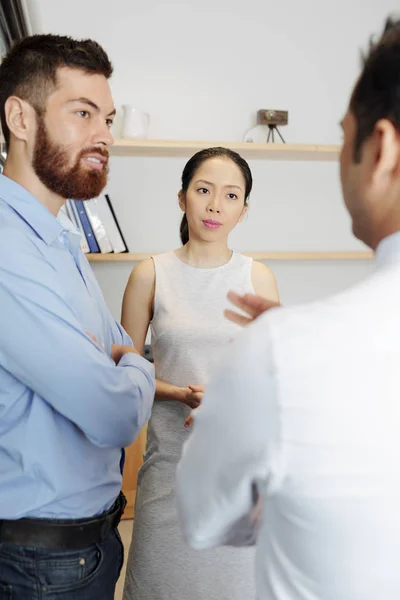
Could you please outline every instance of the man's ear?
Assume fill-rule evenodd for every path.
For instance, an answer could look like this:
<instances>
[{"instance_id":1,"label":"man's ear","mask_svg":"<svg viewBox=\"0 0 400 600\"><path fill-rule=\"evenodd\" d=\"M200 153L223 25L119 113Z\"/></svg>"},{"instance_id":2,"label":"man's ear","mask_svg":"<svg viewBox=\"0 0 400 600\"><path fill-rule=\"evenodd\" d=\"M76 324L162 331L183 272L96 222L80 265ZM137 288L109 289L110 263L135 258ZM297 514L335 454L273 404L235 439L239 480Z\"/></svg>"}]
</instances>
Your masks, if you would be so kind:
<instances>
[{"instance_id":1,"label":"man's ear","mask_svg":"<svg viewBox=\"0 0 400 600\"><path fill-rule=\"evenodd\" d=\"M179 206L183 212L186 212L186 199L185 195L181 189L178 193L178 198Z\"/></svg>"},{"instance_id":2,"label":"man's ear","mask_svg":"<svg viewBox=\"0 0 400 600\"><path fill-rule=\"evenodd\" d=\"M364 143L362 148L361 171L360 177L362 182L365 187L364 194L364 198L369 198L369 202L378 205L382 210L382 200L386 198L389 199L391 186L398 180L400 169L400 135L392 123L386 119L380 119L375 125L373 132Z\"/></svg>"},{"instance_id":3,"label":"man's ear","mask_svg":"<svg viewBox=\"0 0 400 600\"><path fill-rule=\"evenodd\" d=\"M380 180L386 180L388 176L393 175L397 176L400 162L400 136L393 123L386 119L381 119L375 125L374 131L371 137L371 146L373 146L374 156L374 163L371 174L371 179L374 184L378 184Z\"/></svg>"},{"instance_id":4,"label":"man's ear","mask_svg":"<svg viewBox=\"0 0 400 600\"><path fill-rule=\"evenodd\" d=\"M32 106L27 102L16 96L10 96L6 101L4 106L6 123L12 135L19 140L23 141L27 141L32 138L36 129L36 113Z\"/></svg>"}]
</instances>

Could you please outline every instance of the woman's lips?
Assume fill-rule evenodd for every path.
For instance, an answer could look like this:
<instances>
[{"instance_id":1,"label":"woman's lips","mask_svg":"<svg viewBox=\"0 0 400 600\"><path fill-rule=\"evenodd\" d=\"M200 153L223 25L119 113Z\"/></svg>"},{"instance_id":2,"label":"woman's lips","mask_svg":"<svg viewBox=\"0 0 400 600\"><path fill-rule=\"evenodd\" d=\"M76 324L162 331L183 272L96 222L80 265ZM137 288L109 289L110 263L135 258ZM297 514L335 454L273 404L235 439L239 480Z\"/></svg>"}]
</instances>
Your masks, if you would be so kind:
<instances>
[{"instance_id":1,"label":"woman's lips","mask_svg":"<svg viewBox=\"0 0 400 600\"><path fill-rule=\"evenodd\" d=\"M209 229L217 229L222 225L219 221L209 220L203 220L203 224Z\"/></svg>"}]
</instances>

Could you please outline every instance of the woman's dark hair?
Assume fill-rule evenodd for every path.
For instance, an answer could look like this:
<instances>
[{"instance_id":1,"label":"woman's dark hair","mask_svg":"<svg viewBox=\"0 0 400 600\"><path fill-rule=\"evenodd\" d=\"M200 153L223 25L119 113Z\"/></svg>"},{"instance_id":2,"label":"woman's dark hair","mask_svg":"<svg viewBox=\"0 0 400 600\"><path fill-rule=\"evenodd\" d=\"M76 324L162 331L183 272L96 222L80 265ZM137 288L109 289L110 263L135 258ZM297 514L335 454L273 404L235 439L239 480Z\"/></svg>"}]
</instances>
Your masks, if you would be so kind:
<instances>
[{"instance_id":1,"label":"woman's dark hair","mask_svg":"<svg viewBox=\"0 0 400 600\"><path fill-rule=\"evenodd\" d=\"M232 160L240 169L245 181L245 200L244 205L248 206L248 200L252 187L253 182L250 168L247 162L236 152L224 147L211 147L213 148L203 149L192 156L185 166L182 175L182 193L185 195L196 172L203 163L211 158L220 157L226 158ZM186 212L183 216L180 227L180 237L183 246L189 241L189 232Z\"/></svg>"},{"instance_id":2,"label":"woman's dark hair","mask_svg":"<svg viewBox=\"0 0 400 600\"><path fill-rule=\"evenodd\" d=\"M363 57L363 69L352 96L350 104L350 109L356 119L356 135L354 153L355 162L361 161L361 149L364 143L372 133L377 122L381 119L389 119L400 133L400 20L388 19L381 37L378 42L370 44L370 50L368 55Z\"/></svg>"}]
</instances>

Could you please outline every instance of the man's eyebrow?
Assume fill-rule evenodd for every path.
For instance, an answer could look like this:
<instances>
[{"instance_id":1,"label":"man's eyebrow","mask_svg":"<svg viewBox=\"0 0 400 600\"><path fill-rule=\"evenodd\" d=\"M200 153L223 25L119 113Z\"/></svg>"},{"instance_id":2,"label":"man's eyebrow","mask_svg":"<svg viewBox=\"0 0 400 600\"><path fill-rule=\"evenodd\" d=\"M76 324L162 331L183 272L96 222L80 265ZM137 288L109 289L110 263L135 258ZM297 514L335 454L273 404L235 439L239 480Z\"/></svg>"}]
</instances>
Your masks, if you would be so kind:
<instances>
[{"instance_id":1,"label":"man's eyebrow","mask_svg":"<svg viewBox=\"0 0 400 600\"><path fill-rule=\"evenodd\" d=\"M78 102L86 104L92 107L96 112L100 112L100 109L97 104L96 104L91 100L87 98L83 97L73 99L69 102ZM115 108L106 116L113 116L116 114L116 110Z\"/></svg>"}]
</instances>

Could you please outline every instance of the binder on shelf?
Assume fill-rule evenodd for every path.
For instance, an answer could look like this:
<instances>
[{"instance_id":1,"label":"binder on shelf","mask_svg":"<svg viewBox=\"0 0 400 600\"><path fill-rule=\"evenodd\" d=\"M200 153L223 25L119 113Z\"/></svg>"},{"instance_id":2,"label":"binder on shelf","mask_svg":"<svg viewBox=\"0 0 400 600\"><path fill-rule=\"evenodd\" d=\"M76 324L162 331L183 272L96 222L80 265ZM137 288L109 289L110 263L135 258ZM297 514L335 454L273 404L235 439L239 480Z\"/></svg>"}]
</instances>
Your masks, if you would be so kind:
<instances>
[{"instance_id":1,"label":"binder on shelf","mask_svg":"<svg viewBox=\"0 0 400 600\"><path fill-rule=\"evenodd\" d=\"M104 226L111 244L114 253L122 253L128 251L127 247L110 201L108 194L104 194L95 199L97 206L100 218Z\"/></svg>"},{"instance_id":2,"label":"binder on shelf","mask_svg":"<svg viewBox=\"0 0 400 600\"><path fill-rule=\"evenodd\" d=\"M84 202L80 200L74 200L78 215L91 253L100 253L100 249L96 239L84 206Z\"/></svg>"},{"instance_id":3,"label":"binder on shelf","mask_svg":"<svg viewBox=\"0 0 400 600\"><path fill-rule=\"evenodd\" d=\"M120 236L121 236L122 241L126 249L126 252L129 252L129 250L124 237L115 212L110 198L108 194L105 194L106 201L109 208L113 217Z\"/></svg>"},{"instance_id":4,"label":"binder on shelf","mask_svg":"<svg viewBox=\"0 0 400 600\"><path fill-rule=\"evenodd\" d=\"M68 199L62 207L60 211L64 211L66 214L71 223L71 224L75 226L75 223L74 218L72 214L70 206L68 204Z\"/></svg>"},{"instance_id":5,"label":"binder on shelf","mask_svg":"<svg viewBox=\"0 0 400 600\"><path fill-rule=\"evenodd\" d=\"M86 254L90 252L90 250L83 228L80 220L78 214L77 205L76 207L75 201L71 200L67 200L66 204L67 210L70 216L70 219L77 229L81 235L81 250Z\"/></svg>"},{"instance_id":6,"label":"binder on shelf","mask_svg":"<svg viewBox=\"0 0 400 600\"><path fill-rule=\"evenodd\" d=\"M98 199L94 198L85 202L84 206L98 245L101 253L109 253L113 252L113 248L98 209Z\"/></svg>"}]
</instances>

